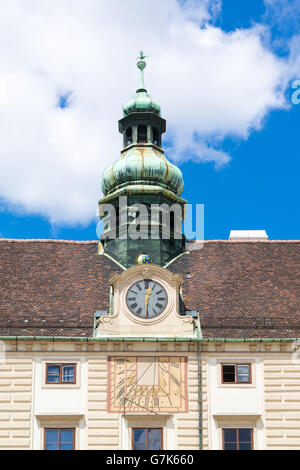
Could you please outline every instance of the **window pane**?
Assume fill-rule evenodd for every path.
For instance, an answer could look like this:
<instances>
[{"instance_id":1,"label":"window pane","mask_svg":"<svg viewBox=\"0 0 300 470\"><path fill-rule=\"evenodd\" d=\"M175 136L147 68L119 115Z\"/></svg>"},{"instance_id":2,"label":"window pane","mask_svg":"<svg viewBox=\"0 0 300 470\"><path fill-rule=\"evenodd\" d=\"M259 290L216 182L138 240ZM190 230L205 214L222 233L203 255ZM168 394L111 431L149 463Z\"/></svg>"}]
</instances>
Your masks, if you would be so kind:
<instances>
[{"instance_id":1,"label":"window pane","mask_svg":"<svg viewBox=\"0 0 300 470\"><path fill-rule=\"evenodd\" d=\"M224 429L224 442L227 443L233 443L237 442L237 438L236 429Z\"/></svg>"},{"instance_id":2,"label":"window pane","mask_svg":"<svg viewBox=\"0 0 300 470\"><path fill-rule=\"evenodd\" d=\"M61 447L60 450L73 450L73 444L65 444L61 443Z\"/></svg>"},{"instance_id":3,"label":"window pane","mask_svg":"<svg viewBox=\"0 0 300 470\"><path fill-rule=\"evenodd\" d=\"M59 382L60 378L60 366L54 365L48 365L47 374L47 382L55 382L53 383Z\"/></svg>"},{"instance_id":4,"label":"window pane","mask_svg":"<svg viewBox=\"0 0 300 470\"><path fill-rule=\"evenodd\" d=\"M235 365L224 365L222 366L223 370L223 382L226 383L231 382L235 382Z\"/></svg>"},{"instance_id":5,"label":"window pane","mask_svg":"<svg viewBox=\"0 0 300 470\"><path fill-rule=\"evenodd\" d=\"M59 431L54 429L52 430L46 430L45 446L46 450L58 450L59 435Z\"/></svg>"},{"instance_id":6,"label":"window pane","mask_svg":"<svg viewBox=\"0 0 300 470\"><path fill-rule=\"evenodd\" d=\"M62 429L61 431L61 435L60 440L61 438L61 443L73 443L73 430Z\"/></svg>"},{"instance_id":7,"label":"window pane","mask_svg":"<svg viewBox=\"0 0 300 470\"><path fill-rule=\"evenodd\" d=\"M238 429L239 437L239 442L248 443L250 442L251 444L251 429Z\"/></svg>"},{"instance_id":8,"label":"window pane","mask_svg":"<svg viewBox=\"0 0 300 470\"><path fill-rule=\"evenodd\" d=\"M249 382L250 380L250 369L249 365L239 365L238 364L237 369L238 382Z\"/></svg>"},{"instance_id":9,"label":"window pane","mask_svg":"<svg viewBox=\"0 0 300 470\"><path fill-rule=\"evenodd\" d=\"M146 447L146 443L134 443L134 450L147 450Z\"/></svg>"},{"instance_id":10,"label":"window pane","mask_svg":"<svg viewBox=\"0 0 300 470\"><path fill-rule=\"evenodd\" d=\"M59 450L58 443L54 444L46 444L46 446L45 450Z\"/></svg>"},{"instance_id":11,"label":"window pane","mask_svg":"<svg viewBox=\"0 0 300 470\"><path fill-rule=\"evenodd\" d=\"M239 446L239 450L251 450L251 443L240 443Z\"/></svg>"},{"instance_id":12,"label":"window pane","mask_svg":"<svg viewBox=\"0 0 300 470\"><path fill-rule=\"evenodd\" d=\"M235 443L225 443L224 446L224 450L237 450L237 444Z\"/></svg>"},{"instance_id":13,"label":"window pane","mask_svg":"<svg viewBox=\"0 0 300 470\"><path fill-rule=\"evenodd\" d=\"M134 429L134 442L140 442L146 443L147 439L147 430L145 429Z\"/></svg>"},{"instance_id":14,"label":"window pane","mask_svg":"<svg viewBox=\"0 0 300 470\"><path fill-rule=\"evenodd\" d=\"M149 444L148 449L151 450L162 450L161 443L160 439L159 441L149 441Z\"/></svg>"},{"instance_id":15,"label":"window pane","mask_svg":"<svg viewBox=\"0 0 300 470\"><path fill-rule=\"evenodd\" d=\"M67 366L63 366L62 381L65 382L74 382L74 365L69 365Z\"/></svg>"},{"instance_id":16,"label":"window pane","mask_svg":"<svg viewBox=\"0 0 300 470\"><path fill-rule=\"evenodd\" d=\"M160 441L161 439L161 430L159 429L149 429L148 432L148 437L149 441L151 440L156 441Z\"/></svg>"}]
</instances>

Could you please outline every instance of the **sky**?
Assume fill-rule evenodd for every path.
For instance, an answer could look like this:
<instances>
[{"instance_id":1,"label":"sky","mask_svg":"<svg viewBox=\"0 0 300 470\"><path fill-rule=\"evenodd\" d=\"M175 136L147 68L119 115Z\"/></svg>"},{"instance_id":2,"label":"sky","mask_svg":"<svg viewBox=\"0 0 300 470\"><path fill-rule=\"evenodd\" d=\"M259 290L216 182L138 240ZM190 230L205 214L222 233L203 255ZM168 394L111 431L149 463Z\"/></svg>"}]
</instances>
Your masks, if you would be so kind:
<instances>
[{"instance_id":1,"label":"sky","mask_svg":"<svg viewBox=\"0 0 300 470\"><path fill-rule=\"evenodd\" d=\"M0 238L93 240L97 238L97 202L101 197L101 179L104 168L119 157L122 144L117 122L122 116L122 107L133 95L138 85L138 72L135 65L138 52L142 49L149 55L145 76L146 87L153 98L160 103L168 127L163 142L167 158L179 166L183 174L185 185L183 196L190 204L205 204L205 239L228 239L230 230L265 229L270 239L299 239L299 169L300 69L300 0L153 0L147 2L128 0L3 0L0 7Z\"/></svg>"}]
</instances>

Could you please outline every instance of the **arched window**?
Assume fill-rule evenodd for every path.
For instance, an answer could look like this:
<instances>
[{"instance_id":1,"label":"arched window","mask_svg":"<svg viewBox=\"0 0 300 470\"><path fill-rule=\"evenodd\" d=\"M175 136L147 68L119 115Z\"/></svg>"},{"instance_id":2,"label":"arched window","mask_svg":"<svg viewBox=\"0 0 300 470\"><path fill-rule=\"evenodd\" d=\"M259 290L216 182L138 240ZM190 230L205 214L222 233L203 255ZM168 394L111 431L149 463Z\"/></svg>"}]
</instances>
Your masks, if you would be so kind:
<instances>
[{"instance_id":1,"label":"arched window","mask_svg":"<svg viewBox=\"0 0 300 470\"><path fill-rule=\"evenodd\" d=\"M127 146L131 144L132 144L133 140L132 135L132 129L130 126L126 131L126 139L125 146Z\"/></svg>"},{"instance_id":2,"label":"arched window","mask_svg":"<svg viewBox=\"0 0 300 470\"><path fill-rule=\"evenodd\" d=\"M153 133L153 144L159 146L160 146L159 133L157 128L154 128L152 129Z\"/></svg>"},{"instance_id":3,"label":"arched window","mask_svg":"<svg viewBox=\"0 0 300 470\"><path fill-rule=\"evenodd\" d=\"M143 143L147 142L147 126L143 125L139 125L141 126L138 126L138 140L137 138L138 143Z\"/></svg>"}]
</instances>

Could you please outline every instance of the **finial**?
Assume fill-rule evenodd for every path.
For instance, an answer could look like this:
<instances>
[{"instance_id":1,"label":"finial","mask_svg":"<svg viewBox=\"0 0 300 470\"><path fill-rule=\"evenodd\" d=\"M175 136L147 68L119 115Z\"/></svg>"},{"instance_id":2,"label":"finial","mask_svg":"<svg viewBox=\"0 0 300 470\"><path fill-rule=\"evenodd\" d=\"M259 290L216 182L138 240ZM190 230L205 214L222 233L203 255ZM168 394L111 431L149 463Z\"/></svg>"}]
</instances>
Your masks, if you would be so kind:
<instances>
[{"instance_id":1,"label":"finial","mask_svg":"<svg viewBox=\"0 0 300 470\"><path fill-rule=\"evenodd\" d=\"M145 91L146 92L144 81L144 69L146 68L146 64L147 65L145 60L148 56L145 55L142 49L139 53L139 55L137 58L137 67L139 68L140 72L140 77L139 86L137 90L137 92Z\"/></svg>"}]
</instances>

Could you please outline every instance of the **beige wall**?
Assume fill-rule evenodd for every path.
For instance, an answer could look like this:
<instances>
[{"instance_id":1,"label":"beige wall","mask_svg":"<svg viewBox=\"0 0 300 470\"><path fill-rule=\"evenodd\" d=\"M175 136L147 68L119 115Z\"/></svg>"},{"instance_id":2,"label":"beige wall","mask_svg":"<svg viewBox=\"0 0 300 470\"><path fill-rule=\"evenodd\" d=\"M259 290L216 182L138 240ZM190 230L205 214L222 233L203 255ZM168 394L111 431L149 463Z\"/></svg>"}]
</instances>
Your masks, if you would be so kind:
<instances>
[{"instance_id":1,"label":"beige wall","mask_svg":"<svg viewBox=\"0 0 300 470\"><path fill-rule=\"evenodd\" d=\"M294 363L291 356L285 358L269 358L264 361L264 383L265 431L265 436L266 448L271 449L300 449L300 363Z\"/></svg>"},{"instance_id":2,"label":"beige wall","mask_svg":"<svg viewBox=\"0 0 300 470\"><path fill-rule=\"evenodd\" d=\"M189 343L125 343L49 342L15 343L8 341L6 359L0 363L0 449L41 449L43 440L43 427L48 424L63 425L74 424L77 430L76 445L78 449L121 449L130 448L130 427L140 424L164 426L164 447L170 449L199 449L198 382L198 359L196 350L191 350ZM293 344L289 343L285 348L279 344L253 344L245 343L226 344L210 343L201 353L203 428L203 449L221 449L220 432L223 425L248 424L255 429L255 449L300 449L300 367L293 353ZM188 376L189 408L187 413L154 416L145 412L139 416L131 416L107 412L107 386L108 382L107 359L111 355L159 356L163 355L188 356ZM80 387L70 389L45 387L43 378L45 361L63 361L72 358L77 361ZM250 358L254 365L254 387L230 387L222 388L218 377L220 361L243 361Z\"/></svg>"},{"instance_id":3,"label":"beige wall","mask_svg":"<svg viewBox=\"0 0 300 470\"><path fill-rule=\"evenodd\" d=\"M5 363L0 363L0 449L29 449L31 445L32 403L33 371L33 362L31 358L25 359L21 355L17 358L7 357Z\"/></svg>"},{"instance_id":4,"label":"beige wall","mask_svg":"<svg viewBox=\"0 0 300 470\"><path fill-rule=\"evenodd\" d=\"M107 411L107 355L105 354L100 358L94 359L89 357L88 364L88 414L87 418L88 436L88 440L87 444L89 449L116 449L120 448L120 438L119 434L120 422L120 417L116 414L108 414Z\"/></svg>"}]
</instances>

